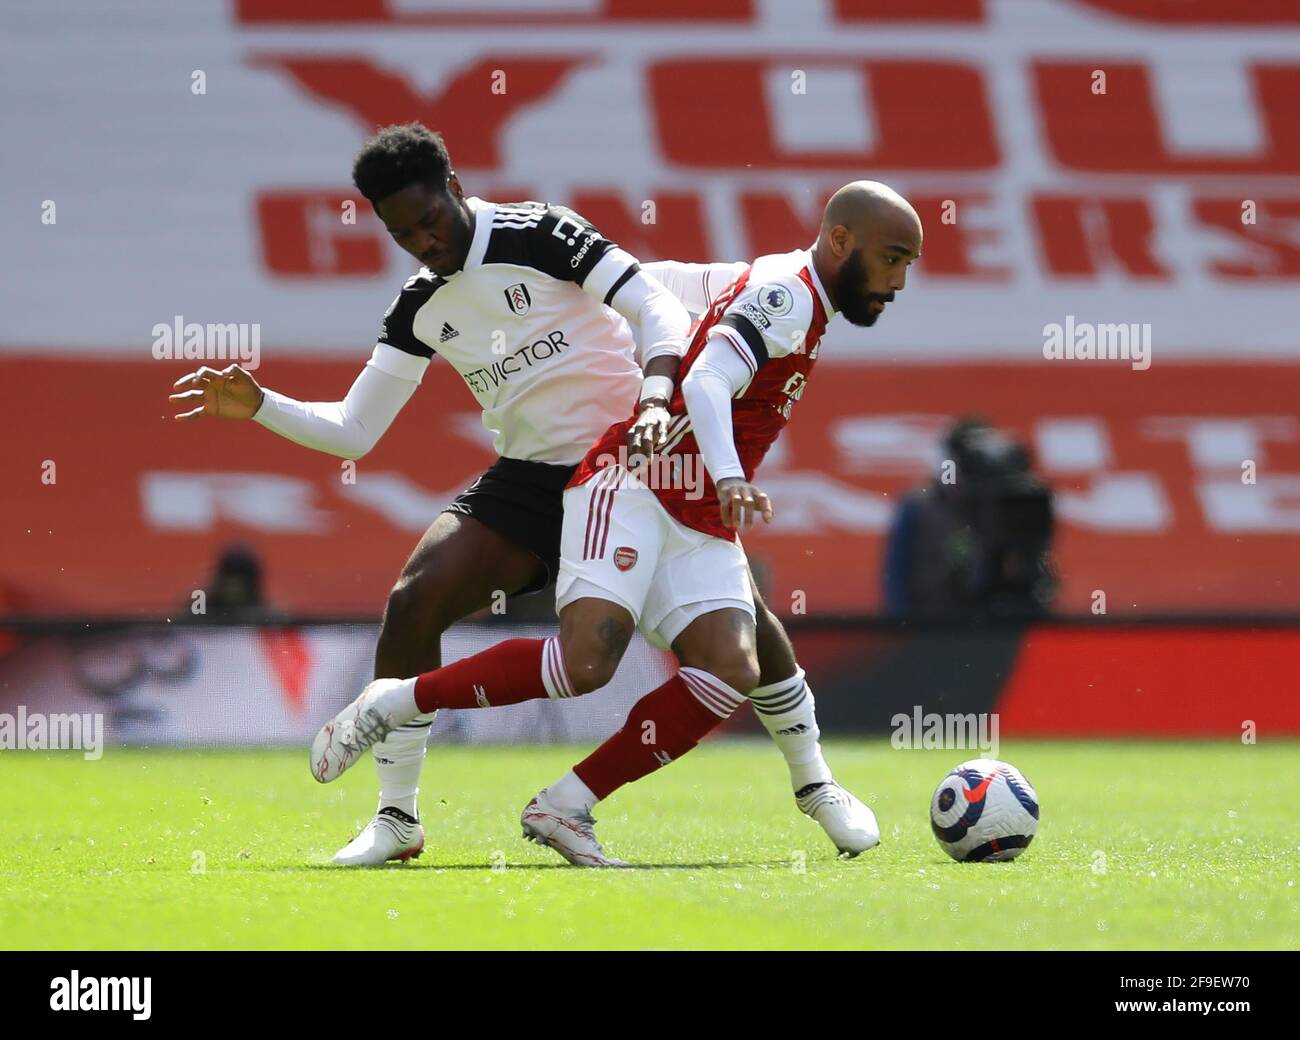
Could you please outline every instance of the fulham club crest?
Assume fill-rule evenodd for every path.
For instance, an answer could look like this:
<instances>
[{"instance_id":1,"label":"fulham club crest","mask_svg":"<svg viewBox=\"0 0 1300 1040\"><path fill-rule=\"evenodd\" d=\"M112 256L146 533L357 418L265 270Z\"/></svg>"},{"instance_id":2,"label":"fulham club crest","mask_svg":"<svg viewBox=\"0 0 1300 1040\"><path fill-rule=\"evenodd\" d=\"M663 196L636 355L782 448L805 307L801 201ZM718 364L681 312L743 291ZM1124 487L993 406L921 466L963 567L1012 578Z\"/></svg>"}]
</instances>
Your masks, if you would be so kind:
<instances>
[{"instance_id":1,"label":"fulham club crest","mask_svg":"<svg viewBox=\"0 0 1300 1040\"><path fill-rule=\"evenodd\" d=\"M637 561L638 557L637 550L631 547L623 546L615 549L613 556L613 560L614 564L619 571L625 572L631 569Z\"/></svg>"},{"instance_id":2,"label":"fulham club crest","mask_svg":"<svg viewBox=\"0 0 1300 1040\"><path fill-rule=\"evenodd\" d=\"M528 313L531 303L531 297L527 287L524 283L515 283L503 291L511 311L518 316L523 316Z\"/></svg>"}]
</instances>

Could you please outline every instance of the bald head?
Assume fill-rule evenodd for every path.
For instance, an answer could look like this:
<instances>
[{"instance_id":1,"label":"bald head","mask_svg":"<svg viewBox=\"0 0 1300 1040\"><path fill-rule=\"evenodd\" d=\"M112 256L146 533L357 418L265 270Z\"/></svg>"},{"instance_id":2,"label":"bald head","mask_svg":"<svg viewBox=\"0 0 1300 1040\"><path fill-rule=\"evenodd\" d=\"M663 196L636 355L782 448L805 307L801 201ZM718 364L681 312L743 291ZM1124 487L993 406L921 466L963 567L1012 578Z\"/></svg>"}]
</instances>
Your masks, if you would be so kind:
<instances>
[{"instance_id":1,"label":"bald head","mask_svg":"<svg viewBox=\"0 0 1300 1040\"><path fill-rule=\"evenodd\" d=\"M921 222L912 206L899 194L883 183L865 180L859 180L844 185L832 195L824 210L821 233L825 234L839 224L861 239L871 227L887 227L890 231L913 238L919 245L921 234Z\"/></svg>"},{"instance_id":2,"label":"bald head","mask_svg":"<svg viewBox=\"0 0 1300 1040\"><path fill-rule=\"evenodd\" d=\"M834 193L825 207L822 223L813 252L816 269L836 309L855 325L871 326L898 290L904 289L907 266L921 255L922 224L911 204L884 183L862 180L848 183Z\"/></svg>"}]
</instances>

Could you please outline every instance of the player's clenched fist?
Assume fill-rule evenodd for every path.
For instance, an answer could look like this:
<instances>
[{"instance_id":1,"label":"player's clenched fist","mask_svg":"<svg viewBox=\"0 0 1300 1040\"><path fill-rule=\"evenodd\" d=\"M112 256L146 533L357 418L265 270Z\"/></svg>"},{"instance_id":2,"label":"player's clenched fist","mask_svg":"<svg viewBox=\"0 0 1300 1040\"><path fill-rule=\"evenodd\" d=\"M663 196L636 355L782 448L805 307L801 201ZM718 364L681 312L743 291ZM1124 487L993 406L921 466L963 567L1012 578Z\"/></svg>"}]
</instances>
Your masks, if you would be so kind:
<instances>
[{"instance_id":1,"label":"player's clenched fist","mask_svg":"<svg viewBox=\"0 0 1300 1040\"><path fill-rule=\"evenodd\" d=\"M740 478L725 478L715 485L721 508L721 517L723 525L729 528L751 527L756 515L761 515L765 522L770 522L774 514L770 499L766 493L753 484Z\"/></svg>"},{"instance_id":2,"label":"player's clenched fist","mask_svg":"<svg viewBox=\"0 0 1300 1040\"><path fill-rule=\"evenodd\" d=\"M169 399L181 405L195 405L190 409L174 416L179 420L190 420L208 416L231 419L249 419L256 413L263 400L263 391L251 374L234 363L220 371L205 366L177 380L172 388L177 391Z\"/></svg>"}]
</instances>

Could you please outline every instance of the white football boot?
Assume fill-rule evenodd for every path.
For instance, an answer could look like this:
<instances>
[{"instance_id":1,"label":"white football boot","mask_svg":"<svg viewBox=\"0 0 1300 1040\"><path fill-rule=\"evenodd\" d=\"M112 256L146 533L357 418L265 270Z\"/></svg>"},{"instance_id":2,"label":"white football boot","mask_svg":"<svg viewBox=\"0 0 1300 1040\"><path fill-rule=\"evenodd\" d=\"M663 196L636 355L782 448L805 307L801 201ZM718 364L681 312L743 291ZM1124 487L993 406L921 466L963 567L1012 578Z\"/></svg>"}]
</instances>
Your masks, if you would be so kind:
<instances>
[{"instance_id":1,"label":"white football boot","mask_svg":"<svg viewBox=\"0 0 1300 1040\"><path fill-rule=\"evenodd\" d=\"M592 829L596 821L588 813L560 809L549 801L548 790L544 789L526 805L521 818L524 838L549 847L556 851L571 864L582 867L628 867L629 863L606 856Z\"/></svg>"},{"instance_id":2,"label":"white football boot","mask_svg":"<svg viewBox=\"0 0 1300 1040\"><path fill-rule=\"evenodd\" d=\"M312 743L310 767L313 776L320 783L332 782L359 760L363 753L409 719L396 717L392 707L395 698L385 696L397 687L407 684L411 680L379 679L368 684L357 698L321 728Z\"/></svg>"},{"instance_id":3,"label":"white football boot","mask_svg":"<svg viewBox=\"0 0 1300 1040\"><path fill-rule=\"evenodd\" d=\"M849 857L853 857L876 846L880 839L878 822L872 811L856 797L832 780L807 786L795 795L798 809L818 823L841 853Z\"/></svg>"},{"instance_id":4,"label":"white football boot","mask_svg":"<svg viewBox=\"0 0 1300 1040\"><path fill-rule=\"evenodd\" d=\"M342 866L379 866L393 860L404 862L419 857L425 846L425 832L418 820L393 806L382 807L358 836L333 856L333 863Z\"/></svg>"}]
</instances>

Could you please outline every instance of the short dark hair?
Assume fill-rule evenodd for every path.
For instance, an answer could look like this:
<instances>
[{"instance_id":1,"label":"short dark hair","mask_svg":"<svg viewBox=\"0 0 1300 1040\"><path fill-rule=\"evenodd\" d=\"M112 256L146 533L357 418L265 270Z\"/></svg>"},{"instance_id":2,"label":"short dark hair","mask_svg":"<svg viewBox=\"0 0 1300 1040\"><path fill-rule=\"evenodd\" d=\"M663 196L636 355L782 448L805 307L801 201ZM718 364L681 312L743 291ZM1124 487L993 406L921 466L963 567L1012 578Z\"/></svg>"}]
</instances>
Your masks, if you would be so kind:
<instances>
[{"instance_id":1,"label":"short dark hair","mask_svg":"<svg viewBox=\"0 0 1300 1040\"><path fill-rule=\"evenodd\" d=\"M376 135L367 140L355 157L353 168L353 182L362 195L373 204L413 184L426 184L440 190L446 186L451 172L451 161L441 134L431 131L419 122L382 127Z\"/></svg>"}]
</instances>

